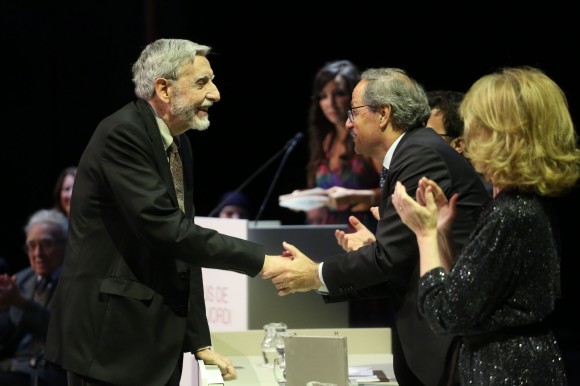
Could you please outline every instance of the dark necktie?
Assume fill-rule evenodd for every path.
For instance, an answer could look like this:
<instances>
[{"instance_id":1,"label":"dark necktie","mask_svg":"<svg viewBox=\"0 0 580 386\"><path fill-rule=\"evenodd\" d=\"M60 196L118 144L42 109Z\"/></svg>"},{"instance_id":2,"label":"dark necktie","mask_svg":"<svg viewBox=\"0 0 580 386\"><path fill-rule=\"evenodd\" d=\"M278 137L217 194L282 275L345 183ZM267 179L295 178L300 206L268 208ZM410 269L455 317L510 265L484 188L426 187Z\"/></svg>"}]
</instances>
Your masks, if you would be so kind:
<instances>
[{"instance_id":1,"label":"dark necktie","mask_svg":"<svg viewBox=\"0 0 580 386\"><path fill-rule=\"evenodd\" d=\"M177 195L178 203L181 210L184 211L184 199L183 176L183 168L176 140L174 140L168 149L169 153L169 160L170 168L175 188Z\"/></svg>"},{"instance_id":2,"label":"dark necktie","mask_svg":"<svg viewBox=\"0 0 580 386\"><path fill-rule=\"evenodd\" d=\"M383 166L381 171L380 178L380 188L382 189L386 180L387 175L388 171L388 169Z\"/></svg>"},{"instance_id":3,"label":"dark necktie","mask_svg":"<svg viewBox=\"0 0 580 386\"><path fill-rule=\"evenodd\" d=\"M36 286L34 291L33 300L37 303L45 306L49 298L51 282L50 277L42 277L38 282L37 280Z\"/></svg>"}]
</instances>

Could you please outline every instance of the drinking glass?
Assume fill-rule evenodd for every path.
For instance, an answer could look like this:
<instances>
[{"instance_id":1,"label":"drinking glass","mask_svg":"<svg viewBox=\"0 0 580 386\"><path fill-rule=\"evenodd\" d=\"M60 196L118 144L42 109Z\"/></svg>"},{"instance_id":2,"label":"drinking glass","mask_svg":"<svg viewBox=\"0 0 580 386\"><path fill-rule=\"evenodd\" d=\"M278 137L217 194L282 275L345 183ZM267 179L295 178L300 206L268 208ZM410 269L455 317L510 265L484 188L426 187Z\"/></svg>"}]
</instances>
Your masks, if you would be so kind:
<instances>
[{"instance_id":1,"label":"drinking glass","mask_svg":"<svg viewBox=\"0 0 580 386\"><path fill-rule=\"evenodd\" d=\"M286 366L284 357L279 357L274 359L273 366L273 371L275 379L277 382L279 386L286 386Z\"/></svg>"},{"instance_id":2,"label":"drinking glass","mask_svg":"<svg viewBox=\"0 0 580 386\"><path fill-rule=\"evenodd\" d=\"M281 356L277 350L277 335L285 335L287 327L286 323L269 323L264 326L264 330L265 334L261 344L261 349L263 358L263 362L262 366L267 367L272 367L274 358Z\"/></svg>"}]
</instances>

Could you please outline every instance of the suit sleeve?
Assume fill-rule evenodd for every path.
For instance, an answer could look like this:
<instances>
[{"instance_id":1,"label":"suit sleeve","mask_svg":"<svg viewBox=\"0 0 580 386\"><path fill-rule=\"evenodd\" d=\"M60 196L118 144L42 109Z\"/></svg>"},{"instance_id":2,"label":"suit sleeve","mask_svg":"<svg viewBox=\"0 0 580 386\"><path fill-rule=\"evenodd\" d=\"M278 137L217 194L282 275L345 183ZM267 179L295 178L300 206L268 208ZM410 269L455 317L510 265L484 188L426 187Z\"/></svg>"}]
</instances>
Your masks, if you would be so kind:
<instances>
[{"instance_id":1,"label":"suit sleeve","mask_svg":"<svg viewBox=\"0 0 580 386\"><path fill-rule=\"evenodd\" d=\"M189 264L202 267L230 270L254 276L262 269L264 257L264 251L262 246L248 241L224 235L218 232L195 225L192 219L187 218L172 202L166 182L161 178L160 168L169 166L158 163L155 152L163 149L156 149L145 131L136 126L125 123L112 129L109 133L103 153L102 165L104 182L116 201L114 206L119 209L134 233L139 236L144 245L154 250L162 250L165 255L173 256Z\"/></svg>"}]
</instances>

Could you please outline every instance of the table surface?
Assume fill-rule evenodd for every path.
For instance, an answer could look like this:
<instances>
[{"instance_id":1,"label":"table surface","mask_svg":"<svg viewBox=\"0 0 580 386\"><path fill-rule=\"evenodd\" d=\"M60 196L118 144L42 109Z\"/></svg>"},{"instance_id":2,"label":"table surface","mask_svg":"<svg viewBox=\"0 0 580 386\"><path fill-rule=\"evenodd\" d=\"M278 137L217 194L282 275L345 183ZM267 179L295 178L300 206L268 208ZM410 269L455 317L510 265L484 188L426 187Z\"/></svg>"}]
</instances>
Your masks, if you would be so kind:
<instances>
[{"instance_id":1,"label":"table surface","mask_svg":"<svg viewBox=\"0 0 580 386\"><path fill-rule=\"evenodd\" d=\"M264 367L262 364L262 357L258 356L229 356L236 368L238 379L226 382L226 386L278 386L274 378L272 367ZM376 370L382 370L385 374L393 382L387 382L386 385L398 385L394 378L392 362L392 354L348 354L349 367L360 367L358 366L370 367ZM380 384L385 386L385 383Z\"/></svg>"}]
</instances>

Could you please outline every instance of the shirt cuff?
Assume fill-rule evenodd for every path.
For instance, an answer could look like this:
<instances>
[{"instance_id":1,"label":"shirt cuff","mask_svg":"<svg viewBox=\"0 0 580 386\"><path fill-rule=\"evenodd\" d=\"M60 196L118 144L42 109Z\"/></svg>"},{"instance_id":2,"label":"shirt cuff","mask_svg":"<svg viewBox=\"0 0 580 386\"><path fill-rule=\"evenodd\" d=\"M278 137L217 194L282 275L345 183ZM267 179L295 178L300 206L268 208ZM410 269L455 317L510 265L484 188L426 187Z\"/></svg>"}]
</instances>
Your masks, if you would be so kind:
<instances>
[{"instance_id":1,"label":"shirt cuff","mask_svg":"<svg viewBox=\"0 0 580 386\"><path fill-rule=\"evenodd\" d=\"M206 347L202 347L196 350L195 352L197 352L207 349L213 350L213 347L211 346L204 346Z\"/></svg>"},{"instance_id":2,"label":"shirt cuff","mask_svg":"<svg viewBox=\"0 0 580 386\"><path fill-rule=\"evenodd\" d=\"M321 294L329 294L328 288L327 288L322 275L322 270L323 262L321 262L318 266L318 274L321 284L322 285L318 288L317 292Z\"/></svg>"}]
</instances>

